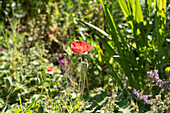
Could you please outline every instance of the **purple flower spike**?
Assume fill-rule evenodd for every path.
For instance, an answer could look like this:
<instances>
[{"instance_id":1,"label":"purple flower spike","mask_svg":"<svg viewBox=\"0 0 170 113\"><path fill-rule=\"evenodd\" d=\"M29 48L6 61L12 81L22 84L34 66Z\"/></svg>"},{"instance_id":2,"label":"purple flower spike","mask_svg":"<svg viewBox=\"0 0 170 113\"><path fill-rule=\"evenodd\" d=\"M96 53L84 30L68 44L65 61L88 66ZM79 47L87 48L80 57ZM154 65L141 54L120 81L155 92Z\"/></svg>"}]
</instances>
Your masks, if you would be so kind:
<instances>
[{"instance_id":1,"label":"purple flower spike","mask_svg":"<svg viewBox=\"0 0 170 113\"><path fill-rule=\"evenodd\" d=\"M164 87L168 87L166 86L170 87L168 86L169 82L166 80L164 80L164 81L159 78L158 70L153 71L155 72L151 71L148 71L147 74L149 76L156 82L156 86L159 86L160 88L165 88L167 92L168 92L170 91L166 89L169 89Z\"/></svg>"},{"instance_id":2,"label":"purple flower spike","mask_svg":"<svg viewBox=\"0 0 170 113\"><path fill-rule=\"evenodd\" d=\"M148 96L147 95L143 95L143 98L147 100L148 98Z\"/></svg>"},{"instance_id":3,"label":"purple flower spike","mask_svg":"<svg viewBox=\"0 0 170 113\"><path fill-rule=\"evenodd\" d=\"M138 94L139 92L139 90L138 92L135 88L133 91L134 94Z\"/></svg>"},{"instance_id":4,"label":"purple flower spike","mask_svg":"<svg viewBox=\"0 0 170 113\"><path fill-rule=\"evenodd\" d=\"M156 86L158 86L158 82L156 82Z\"/></svg>"},{"instance_id":5,"label":"purple flower spike","mask_svg":"<svg viewBox=\"0 0 170 113\"><path fill-rule=\"evenodd\" d=\"M60 65L64 66L65 64L65 59L61 59L60 61Z\"/></svg>"},{"instance_id":6,"label":"purple flower spike","mask_svg":"<svg viewBox=\"0 0 170 113\"><path fill-rule=\"evenodd\" d=\"M136 89L134 89L133 92L136 96L137 94L137 96L141 101L143 98L144 102L144 103L149 104L151 103L151 99L149 100L148 101L148 96L147 95L143 95L143 93L141 92L138 91L140 90L136 91Z\"/></svg>"}]
</instances>

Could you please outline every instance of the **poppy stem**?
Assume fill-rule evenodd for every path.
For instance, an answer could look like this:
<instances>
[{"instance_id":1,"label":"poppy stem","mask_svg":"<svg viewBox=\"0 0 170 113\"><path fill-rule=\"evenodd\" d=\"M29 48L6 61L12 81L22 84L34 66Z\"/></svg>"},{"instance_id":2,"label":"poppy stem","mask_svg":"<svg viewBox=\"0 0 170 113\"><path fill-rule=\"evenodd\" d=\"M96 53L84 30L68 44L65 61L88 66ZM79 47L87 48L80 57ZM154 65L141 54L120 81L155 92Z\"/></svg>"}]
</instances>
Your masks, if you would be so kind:
<instances>
[{"instance_id":1,"label":"poppy stem","mask_svg":"<svg viewBox=\"0 0 170 113\"><path fill-rule=\"evenodd\" d=\"M83 65L82 67L82 55L81 58L81 69L79 77L80 77L79 80L79 90L81 94L81 88L82 80L82 76L83 72L82 71L83 67L82 69Z\"/></svg>"},{"instance_id":2,"label":"poppy stem","mask_svg":"<svg viewBox=\"0 0 170 113\"><path fill-rule=\"evenodd\" d=\"M87 90L89 93L89 88L88 81L87 72L88 66L86 61L85 73L85 78L83 79L86 79L86 84ZM85 57L84 55L84 59L85 61Z\"/></svg>"},{"instance_id":3,"label":"poppy stem","mask_svg":"<svg viewBox=\"0 0 170 113\"><path fill-rule=\"evenodd\" d=\"M86 75L84 71L85 71L85 66L84 62L85 58L84 56L81 56L82 62L81 61L82 65L82 69L81 67L82 73L81 77L82 75L82 80L81 78L82 82L82 96L83 98L85 84L85 75Z\"/></svg>"},{"instance_id":4,"label":"poppy stem","mask_svg":"<svg viewBox=\"0 0 170 113\"><path fill-rule=\"evenodd\" d=\"M87 65L87 60L85 59L85 55L83 56L81 57L83 57L83 61L82 74L82 87L83 85L82 92L83 95L85 87L85 81L86 83L87 90L89 93L89 88L87 74L87 67L86 63ZM84 61L86 60L86 62Z\"/></svg>"},{"instance_id":5,"label":"poppy stem","mask_svg":"<svg viewBox=\"0 0 170 113\"><path fill-rule=\"evenodd\" d=\"M86 82L87 90L89 93L89 88L87 75L86 76Z\"/></svg>"}]
</instances>

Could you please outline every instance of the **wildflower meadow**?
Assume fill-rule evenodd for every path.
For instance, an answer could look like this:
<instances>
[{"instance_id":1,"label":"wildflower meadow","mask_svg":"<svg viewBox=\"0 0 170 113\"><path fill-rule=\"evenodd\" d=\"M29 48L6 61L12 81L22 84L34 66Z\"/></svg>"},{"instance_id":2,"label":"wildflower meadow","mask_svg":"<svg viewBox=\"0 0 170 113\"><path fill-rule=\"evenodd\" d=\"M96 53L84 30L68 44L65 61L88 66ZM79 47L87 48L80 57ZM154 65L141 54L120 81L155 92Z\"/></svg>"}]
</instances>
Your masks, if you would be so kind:
<instances>
[{"instance_id":1,"label":"wildflower meadow","mask_svg":"<svg viewBox=\"0 0 170 113\"><path fill-rule=\"evenodd\" d=\"M1 0L0 3L0 113L170 113L170 0Z\"/></svg>"}]
</instances>

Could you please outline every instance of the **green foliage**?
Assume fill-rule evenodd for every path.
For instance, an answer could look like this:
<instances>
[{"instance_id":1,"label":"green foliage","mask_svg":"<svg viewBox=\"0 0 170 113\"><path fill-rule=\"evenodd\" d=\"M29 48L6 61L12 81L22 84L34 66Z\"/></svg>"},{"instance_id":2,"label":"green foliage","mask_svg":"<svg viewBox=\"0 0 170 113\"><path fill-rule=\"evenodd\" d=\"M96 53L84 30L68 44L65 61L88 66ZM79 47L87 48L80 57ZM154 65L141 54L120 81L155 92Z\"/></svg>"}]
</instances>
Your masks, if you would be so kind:
<instances>
[{"instance_id":1,"label":"green foliage","mask_svg":"<svg viewBox=\"0 0 170 113\"><path fill-rule=\"evenodd\" d=\"M117 62L118 62L125 73L129 80L129 84L134 88L141 89L143 89L145 85L144 79L146 79L146 76L144 76L148 70L156 68L157 69L161 71L162 70L168 65L166 62L168 58L168 56L166 56L166 50L162 48L165 40L166 12L165 13L166 7L166 2L161 2L161 0L157 2L155 2L154 7L155 16L155 20L152 19L150 10L151 8L151 1L147 1L146 5L146 14L148 14L143 16L143 15L141 6L139 0L136 1L132 0L124 1L126 0L119 0L119 4L126 19L129 24L132 31L131 38L127 38L123 33L124 31L119 28L118 29L118 25L116 25L114 20L110 12L102 0L99 0L102 5L106 18L107 32L109 32L109 34L106 33L102 30L90 24L80 20L78 21L85 25L97 35L104 46L106 50L104 53L105 59L106 64L112 69L113 67L110 65L114 65L108 63L111 58L112 58ZM119 85L122 86L118 76L114 74L113 70L112 74L115 79L115 81L118 81ZM102 38L102 37L96 30L102 34L107 38ZM150 28L153 26L156 26L156 31ZM154 24L150 26L151 19ZM165 65L161 67L160 63L163 64ZM152 38L150 39L147 37L151 36ZM146 20L144 20L144 16L146 17ZM161 13L156 13L159 12ZM106 55L108 54L109 56Z\"/></svg>"},{"instance_id":2,"label":"green foliage","mask_svg":"<svg viewBox=\"0 0 170 113\"><path fill-rule=\"evenodd\" d=\"M169 73L169 43L170 19L169 15L170 5L164 0L147 0L143 1L137 0L100 0L96 1L72 0L8 0L2 0L0 3L0 88L0 111L3 113L18 113L22 112L27 113L67 113L94 112L98 113L109 112L121 112L126 113L151 112L149 111L161 112L161 109L168 112L169 92L167 95L164 90L155 85L154 81L146 76L146 72L150 70L158 69L161 80L170 80ZM94 49L82 55L74 53L71 49L70 44L76 40L87 41ZM133 88L139 89L149 97L154 99L153 104L146 104L132 93ZM60 65L60 60L65 58L65 65ZM54 66L53 71L47 71L48 66Z\"/></svg>"}]
</instances>

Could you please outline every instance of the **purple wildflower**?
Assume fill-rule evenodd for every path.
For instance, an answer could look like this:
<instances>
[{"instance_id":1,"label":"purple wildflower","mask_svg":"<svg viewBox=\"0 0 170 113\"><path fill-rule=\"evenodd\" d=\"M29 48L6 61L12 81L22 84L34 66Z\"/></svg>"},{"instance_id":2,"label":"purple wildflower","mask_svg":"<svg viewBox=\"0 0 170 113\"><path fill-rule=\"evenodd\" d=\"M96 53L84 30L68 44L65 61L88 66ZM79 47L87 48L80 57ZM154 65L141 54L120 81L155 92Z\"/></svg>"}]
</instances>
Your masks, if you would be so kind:
<instances>
[{"instance_id":1,"label":"purple wildflower","mask_svg":"<svg viewBox=\"0 0 170 113\"><path fill-rule=\"evenodd\" d=\"M136 89L134 89L133 92L136 96L137 94L137 96L141 101L143 98L144 102L144 103L151 104L151 100L148 100L148 96L147 95L143 95L143 93L141 92L138 91L140 90L136 91Z\"/></svg>"},{"instance_id":2,"label":"purple wildflower","mask_svg":"<svg viewBox=\"0 0 170 113\"><path fill-rule=\"evenodd\" d=\"M155 71L154 72L152 71L148 71L147 74L149 76L156 82L156 86L160 86L158 87L162 88L166 87L166 91L169 92L170 90L167 89L170 89L170 85L167 84L170 83L166 80L162 81L159 77L158 70Z\"/></svg>"},{"instance_id":3,"label":"purple wildflower","mask_svg":"<svg viewBox=\"0 0 170 113\"><path fill-rule=\"evenodd\" d=\"M133 91L134 95L135 94L139 93L139 89L138 92L135 88Z\"/></svg>"},{"instance_id":4,"label":"purple wildflower","mask_svg":"<svg viewBox=\"0 0 170 113\"><path fill-rule=\"evenodd\" d=\"M156 82L156 86L158 86L158 82Z\"/></svg>"},{"instance_id":5,"label":"purple wildflower","mask_svg":"<svg viewBox=\"0 0 170 113\"><path fill-rule=\"evenodd\" d=\"M80 12L77 12L78 15L80 15Z\"/></svg>"},{"instance_id":6,"label":"purple wildflower","mask_svg":"<svg viewBox=\"0 0 170 113\"><path fill-rule=\"evenodd\" d=\"M65 64L65 59L61 59L60 61L60 65L64 66Z\"/></svg>"},{"instance_id":7,"label":"purple wildflower","mask_svg":"<svg viewBox=\"0 0 170 113\"><path fill-rule=\"evenodd\" d=\"M151 104L151 100L145 100L144 103Z\"/></svg>"},{"instance_id":8,"label":"purple wildflower","mask_svg":"<svg viewBox=\"0 0 170 113\"><path fill-rule=\"evenodd\" d=\"M147 95L143 95L143 98L147 100L148 98L148 96Z\"/></svg>"},{"instance_id":9,"label":"purple wildflower","mask_svg":"<svg viewBox=\"0 0 170 113\"><path fill-rule=\"evenodd\" d=\"M22 31L22 28L18 28L18 31Z\"/></svg>"}]
</instances>

